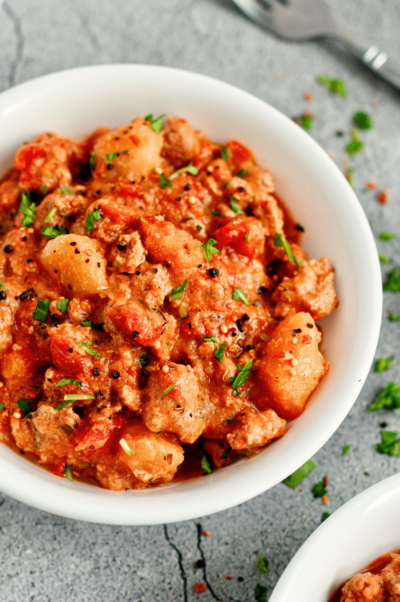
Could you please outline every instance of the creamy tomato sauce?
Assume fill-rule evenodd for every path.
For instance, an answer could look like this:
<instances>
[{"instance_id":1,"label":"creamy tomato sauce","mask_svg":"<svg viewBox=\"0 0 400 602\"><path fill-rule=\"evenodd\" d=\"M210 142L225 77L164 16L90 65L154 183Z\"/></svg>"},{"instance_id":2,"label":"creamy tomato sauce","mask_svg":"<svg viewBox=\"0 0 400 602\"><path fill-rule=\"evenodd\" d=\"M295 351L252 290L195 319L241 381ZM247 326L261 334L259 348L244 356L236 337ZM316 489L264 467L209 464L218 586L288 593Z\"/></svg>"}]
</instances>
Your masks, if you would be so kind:
<instances>
[{"instance_id":1,"label":"creamy tomato sauce","mask_svg":"<svg viewBox=\"0 0 400 602\"><path fill-rule=\"evenodd\" d=\"M61 477L81 478L113 490L145 487L212 471L243 455L252 456L286 432L286 421L300 416L310 396L329 368L319 349L321 334L314 322L328 315L338 304L329 259L309 259L298 243L301 227L294 224L277 199L271 174L258 166L250 150L233 139L223 146L215 144L180 118L157 119L147 116L115 130L99 129L83 143L44 132L17 150L13 167L0 182L1 245L0 250L0 360L1 374L0 439Z\"/></svg>"}]
</instances>

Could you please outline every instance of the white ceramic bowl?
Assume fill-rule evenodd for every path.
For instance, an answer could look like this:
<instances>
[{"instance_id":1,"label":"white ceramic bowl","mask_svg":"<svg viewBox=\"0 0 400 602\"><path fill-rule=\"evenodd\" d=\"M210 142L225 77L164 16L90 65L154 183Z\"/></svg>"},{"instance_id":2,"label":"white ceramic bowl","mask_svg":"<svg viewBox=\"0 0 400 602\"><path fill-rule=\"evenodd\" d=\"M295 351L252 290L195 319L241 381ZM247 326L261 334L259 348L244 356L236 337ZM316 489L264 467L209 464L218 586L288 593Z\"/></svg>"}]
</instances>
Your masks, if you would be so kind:
<instances>
[{"instance_id":1,"label":"white ceramic bowl","mask_svg":"<svg viewBox=\"0 0 400 602\"><path fill-rule=\"evenodd\" d=\"M341 584L381 555L400 546L400 473L376 484L349 501L322 524L318 528L303 545L287 567L274 590L269 602L328 602L330 596Z\"/></svg>"},{"instance_id":2,"label":"white ceramic bowl","mask_svg":"<svg viewBox=\"0 0 400 602\"><path fill-rule=\"evenodd\" d=\"M33 465L4 446L0 446L0 490L21 501L44 510L72 518L101 523L130 525L166 523L190 519L223 510L252 498L277 484L312 456L329 438L346 416L360 392L372 361L380 329L382 290L377 252L369 224L353 191L337 167L322 149L297 125L269 105L234 87L197 74L161 67L134 65L112 65L82 68L52 74L18 86L0 94L0 174L11 166L13 155L22 142L43 131L51 130L66 136L81 136L102 125L119 126L142 114L173 114L184 117L196 128L204 130L209 138L217 142L235 138L251 147L261 165L269 168L275 179L277 191L307 230L303 240L305 249L314 257L328 256L337 270L336 284L341 306L324 322L324 349L332 367L304 412L285 436L251 460L245 460L203 478L144 491L113 492L56 477Z\"/></svg>"}]
</instances>

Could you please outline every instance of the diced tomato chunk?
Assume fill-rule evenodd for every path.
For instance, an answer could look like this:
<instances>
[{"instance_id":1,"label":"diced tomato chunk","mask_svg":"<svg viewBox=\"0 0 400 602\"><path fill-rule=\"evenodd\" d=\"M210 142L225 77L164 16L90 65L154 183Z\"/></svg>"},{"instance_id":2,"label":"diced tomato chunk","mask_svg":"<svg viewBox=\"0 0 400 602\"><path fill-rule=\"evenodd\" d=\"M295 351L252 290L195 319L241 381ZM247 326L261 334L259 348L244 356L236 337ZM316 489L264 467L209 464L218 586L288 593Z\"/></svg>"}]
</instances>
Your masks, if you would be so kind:
<instances>
[{"instance_id":1,"label":"diced tomato chunk","mask_svg":"<svg viewBox=\"0 0 400 602\"><path fill-rule=\"evenodd\" d=\"M225 145L229 150L232 155L228 158L236 167L240 167L241 165L245 163L253 160L253 156L250 150L239 142L235 140L231 140Z\"/></svg>"},{"instance_id":2,"label":"diced tomato chunk","mask_svg":"<svg viewBox=\"0 0 400 602\"><path fill-rule=\"evenodd\" d=\"M265 238L261 222L255 218L244 216L240 216L229 221L224 225L215 231L215 237L218 242L217 248L221 249L226 246L230 246L239 253L251 259L260 255L263 251Z\"/></svg>"},{"instance_id":3,"label":"diced tomato chunk","mask_svg":"<svg viewBox=\"0 0 400 602\"><path fill-rule=\"evenodd\" d=\"M109 443L114 431L122 427L123 423L123 418L119 415L114 415L111 420L107 419L101 420L93 425L89 430L85 429L85 433L79 440L75 450L80 451L84 450L95 451L103 447Z\"/></svg>"},{"instance_id":4,"label":"diced tomato chunk","mask_svg":"<svg viewBox=\"0 0 400 602\"><path fill-rule=\"evenodd\" d=\"M93 367L93 363L90 355L84 352L71 337L60 334L51 335L50 347L54 363L60 372L69 378L75 378L83 374L87 374Z\"/></svg>"},{"instance_id":5,"label":"diced tomato chunk","mask_svg":"<svg viewBox=\"0 0 400 602\"><path fill-rule=\"evenodd\" d=\"M35 159L40 158L46 157L46 151L41 145L34 143L22 146L17 152L14 159L14 167L20 171L25 170L29 172L31 166Z\"/></svg>"},{"instance_id":6,"label":"diced tomato chunk","mask_svg":"<svg viewBox=\"0 0 400 602\"><path fill-rule=\"evenodd\" d=\"M158 339L162 335L164 328L164 320L159 312L149 309L137 301L132 303L120 306L113 306L108 310L108 314L112 322L118 327L131 336L140 344L144 346L150 345Z\"/></svg>"}]
</instances>

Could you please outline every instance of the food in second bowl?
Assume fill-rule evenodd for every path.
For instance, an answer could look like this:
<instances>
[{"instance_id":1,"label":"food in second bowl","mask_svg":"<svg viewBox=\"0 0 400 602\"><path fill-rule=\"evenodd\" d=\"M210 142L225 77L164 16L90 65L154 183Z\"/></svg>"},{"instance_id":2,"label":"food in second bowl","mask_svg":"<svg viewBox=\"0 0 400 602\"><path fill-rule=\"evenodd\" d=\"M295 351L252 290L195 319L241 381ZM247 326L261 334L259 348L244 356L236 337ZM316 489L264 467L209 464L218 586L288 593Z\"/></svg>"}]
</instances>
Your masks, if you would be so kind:
<instances>
[{"instance_id":1,"label":"food in second bowl","mask_svg":"<svg viewBox=\"0 0 400 602\"><path fill-rule=\"evenodd\" d=\"M114 490L141 488L208 471L232 462L238 455L253 455L286 431L286 421L298 417L329 367L319 349L321 334L315 323L337 307L332 268L328 259L310 260L298 244L300 231L283 210L275 194L271 174L258 166L250 150L234 140L222 147L212 142L182 119L170 116L166 124L150 115L113 130L98 130L82 143L45 132L17 151L13 169L3 177L0 187L1 232L0 345L2 396L0 407L0 439L59 475L76 476Z\"/></svg>"},{"instance_id":2,"label":"food in second bowl","mask_svg":"<svg viewBox=\"0 0 400 602\"><path fill-rule=\"evenodd\" d=\"M342 586L334 593L329 602L397 602L400 598L400 553L394 551L381 556L373 561L363 570L353 576Z\"/></svg>"}]
</instances>

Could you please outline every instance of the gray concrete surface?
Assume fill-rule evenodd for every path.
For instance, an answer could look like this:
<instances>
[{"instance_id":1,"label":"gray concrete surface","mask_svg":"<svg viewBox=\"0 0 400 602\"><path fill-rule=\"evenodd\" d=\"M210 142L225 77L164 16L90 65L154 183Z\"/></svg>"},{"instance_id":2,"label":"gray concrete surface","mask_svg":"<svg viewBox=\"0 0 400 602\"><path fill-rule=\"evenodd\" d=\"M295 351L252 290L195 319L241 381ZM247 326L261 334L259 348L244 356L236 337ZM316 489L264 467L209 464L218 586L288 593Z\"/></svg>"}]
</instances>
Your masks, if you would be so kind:
<instances>
[{"instance_id":1,"label":"gray concrete surface","mask_svg":"<svg viewBox=\"0 0 400 602\"><path fill-rule=\"evenodd\" d=\"M334 436L315 457L317 468L301 490L293 491L281 485L249 502L225 512L194 521L161 527L139 528L90 525L60 518L32 509L0 494L0 602L134 602L253 601L256 582L272 588L294 554L319 523L323 510L334 511L360 491L400 469L400 459L379 455L374 448L383 420L393 430L400 430L399 413L368 413L365 408L388 380L400 381L400 358L396 358L391 370L382 374L371 374L354 408ZM42 74L79 65L119 62L148 63L174 66L207 74L239 86L272 104L291 117L310 107L316 117L311 135L334 154L340 167L345 167L344 138L334 137L337 129L348 131L352 113L362 107L374 116L374 129L364 134L365 150L350 162L354 170L355 189L376 234L385 229L400 233L399 195L400 191L400 98L390 87L376 79L344 54L321 43L290 44L280 41L244 19L228 0L58 0L7 0L0 11L0 90ZM331 0L337 18L400 57L400 4L394 0ZM388 307L400 313L400 295L385 293L383 328L376 357L398 353L400 325L386 320ZM320 73L343 78L348 84L348 99L334 97L314 82ZM326 508L310 494L311 485L328 473L330 503ZM382 271L400 263L400 237L395 241L378 243L379 250L393 259ZM391 188L391 197L386 207L376 202L376 193L366 188L365 182L372 179L380 189ZM255 550L270 559L270 572L266 576L257 571ZM198 580L206 583L208 591L196 595L193 586ZM206 561L205 568L193 569L193 563L202 558ZM302 97L309 90L316 96L309 104ZM343 445L353 446L345 457L340 457Z\"/></svg>"}]
</instances>

